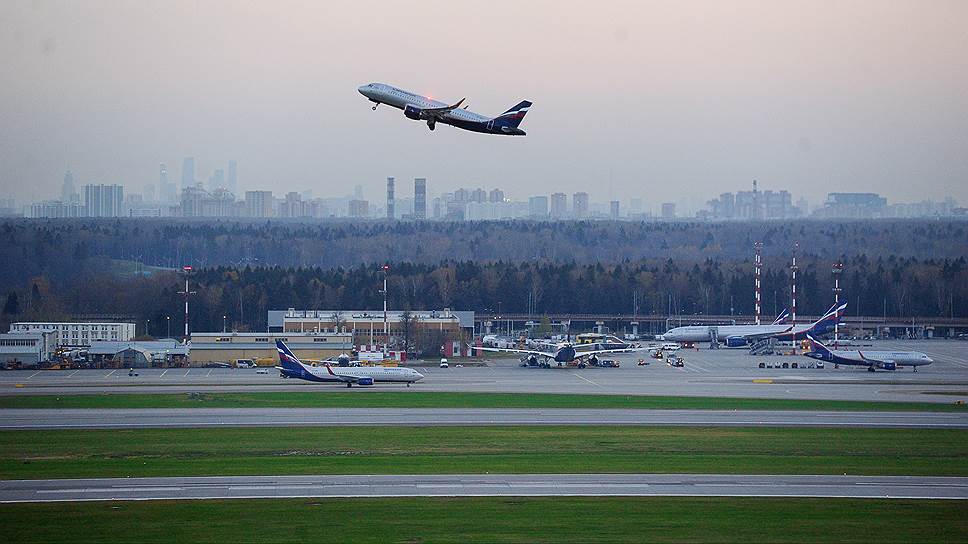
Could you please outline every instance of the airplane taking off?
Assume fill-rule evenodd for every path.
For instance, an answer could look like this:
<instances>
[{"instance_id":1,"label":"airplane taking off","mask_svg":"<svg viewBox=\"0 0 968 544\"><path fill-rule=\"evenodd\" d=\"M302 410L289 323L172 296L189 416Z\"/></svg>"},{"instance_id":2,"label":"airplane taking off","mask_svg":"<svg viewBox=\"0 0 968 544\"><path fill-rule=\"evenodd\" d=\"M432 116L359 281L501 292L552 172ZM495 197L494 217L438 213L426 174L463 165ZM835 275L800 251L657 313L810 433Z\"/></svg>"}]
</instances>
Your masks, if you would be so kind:
<instances>
[{"instance_id":1,"label":"airplane taking off","mask_svg":"<svg viewBox=\"0 0 968 544\"><path fill-rule=\"evenodd\" d=\"M587 363L594 364L598 359L598 355L610 353L628 353L636 348L609 349L582 351L576 350L573 344L567 342L548 347L554 351L530 350L503 348L473 347L473 349L484 351L514 353L524 354L526 362L531 366L540 366L544 368L551 368L553 361L558 367L577 361L579 368L584 368ZM542 363L537 362L539 357L544 359Z\"/></svg>"},{"instance_id":2,"label":"airplane taking off","mask_svg":"<svg viewBox=\"0 0 968 544\"><path fill-rule=\"evenodd\" d=\"M422 96L382 83L369 83L358 88L359 92L376 104L371 108L375 111L380 104L385 104L402 110L407 118L426 122L429 129L433 132L437 122L454 126L465 130L489 134L525 136L526 132L518 127L532 104L528 101L522 101L499 116L493 118L481 115L460 107L465 98L451 105Z\"/></svg>"},{"instance_id":3,"label":"airplane taking off","mask_svg":"<svg viewBox=\"0 0 968 544\"><path fill-rule=\"evenodd\" d=\"M862 352L858 350L832 350L808 334L807 338L811 347L811 351L804 354L809 357L838 365L865 366L869 372L873 372L877 369L888 370L894 370L906 366L911 366L916 373L917 367L930 364L934 361L924 353L907 351L870 351Z\"/></svg>"},{"instance_id":4,"label":"airplane taking off","mask_svg":"<svg viewBox=\"0 0 968 544\"><path fill-rule=\"evenodd\" d=\"M340 367L334 368L327 364L316 364L308 365L300 361L291 351L282 340L277 340L276 344L281 366L277 367L283 377L304 379L308 381L345 383L348 388L354 384L361 385L372 385L376 382L389 382L406 383L408 387L413 383L424 378L422 374L411 368L397 367Z\"/></svg>"},{"instance_id":5,"label":"airplane taking off","mask_svg":"<svg viewBox=\"0 0 968 544\"><path fill-rule=\"evenodd\" d=\"M809 334L820 335L832 330L843 316L847 303L838 306L834 304L822 317L812 324L790 325L783 323L767 325L733 325L711 326L686 326L673 328L661 336L664 341L685 342L702 342L711 341L711 329L716 329L717 338L729 347L741 347L757 341L772 337L781 340L795 340ZM782 314L776 321L785 321Z\"/></svg>"}]
</instances>

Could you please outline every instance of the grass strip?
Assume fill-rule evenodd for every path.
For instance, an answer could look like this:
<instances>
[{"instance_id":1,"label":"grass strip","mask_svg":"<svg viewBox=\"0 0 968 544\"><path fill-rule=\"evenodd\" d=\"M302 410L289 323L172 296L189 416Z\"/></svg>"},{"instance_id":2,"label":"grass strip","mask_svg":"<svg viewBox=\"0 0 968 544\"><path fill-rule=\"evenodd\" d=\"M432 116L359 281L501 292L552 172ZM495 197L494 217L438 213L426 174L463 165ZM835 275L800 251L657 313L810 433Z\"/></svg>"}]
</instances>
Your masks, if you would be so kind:
<instances>
[{"instance_id":1,"label":"grass strip","mask_svg":"<svg viewBox=\"0 0 968 544\"><path fill-rule=\"evenodd\" d=\"M781 410L888 411L968 411L968 406L925 402L883 402L718 397L556 394L433 392L346 391L342 387L325 390L306 392L283 392L158 394L134 393L75 395L18 395L0 396L0 408L112 408L125 409L148 408L232 408L236 407L297 408L529 408L592 408Z\"/></svg>"},{"instance_id":2,"label":"grass strip","mask_svg":"<svg viewBox=\"0 0 968 544\"><path fill-rule=\"evenodd\" d=\"M21 430L0 432L0 479L237 475L499 473L687 473L911 475L968 476L968 430L940 429L651 427L641 426L503 426L499 427L331 427L95 430Z\"/></svg>"},{"instance_id":3,"label":"grass strip","mask_svg":"<svg viewBox=\"0 0 968 544\"><path fill-rule=\"evenodd\" d=\"M963 542L968 540L968 521L964 504L958 501L768 498L418 498L229 500L18 504L0 509L0 525L11 542L27 543L86 542L110 543L203 542L290 542L469 543L473 542L590 543L635 542L880 542Z\"/></svg>"}]
</instances>

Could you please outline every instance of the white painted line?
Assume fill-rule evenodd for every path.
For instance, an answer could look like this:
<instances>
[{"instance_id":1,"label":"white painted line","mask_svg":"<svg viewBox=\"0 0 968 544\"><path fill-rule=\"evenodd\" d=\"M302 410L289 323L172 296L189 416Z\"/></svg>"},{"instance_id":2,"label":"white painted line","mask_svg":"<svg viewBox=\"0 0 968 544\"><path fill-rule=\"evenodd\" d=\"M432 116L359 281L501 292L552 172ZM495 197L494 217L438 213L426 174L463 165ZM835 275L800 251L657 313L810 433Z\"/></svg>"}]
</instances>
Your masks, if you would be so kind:
<instances>
[{"instance_id":1,"label":"white painted line","mask_svg":"<svg viewBox=\"0 0 968 544\"><path fill-rule=\"evenodd\" d=\"M214 369L210 369L206 375L205 378L206 376L206 378L210 376Z\"/></svg>"},{"instance_id":2,"label":"white painted line","mask_svg":"<svg viewBox=\"0 0 968 544\"><path fill-rule=\"evenodd\" d=\"M166 368L161 374L159 377L159 378L164 377L164 376L168 371L169 369Z\"/></svg>"},{"instance_id":3,"label":"white painted line","mask_svg":"<svg viewBox=\"0 0 968 544\"><path fill-rule=\"evenodd\" d=\"M602 386L595 382L589 379L588 379L576 372L571 373L577 377L597 387L602 387Z\"/></svg>"},{"instance_id":4,"label":"white painted line","mask_svg":"<svg viewBox=\"0 0 968 544\"><path fill-rule=\"evenodd\" d=\"M116 372L117 372L117 369L114 369L106 375L103 377L107 378L109 377Z\"/></svg>"},{"instance_id":5,"label":"white painted line","mask_svg":"<svg viewBox=\"0 0 968 544\"><path fill-rule=\"evenodd\" d=\"M79 372L80 372L80 369L76 370L67 377L71 377L73 376Z\"/></svg>"},{"instance_id":6,"label":"white painted line","mask_svg":"<svg viewBox=\"0 0 968 544\"><path fill-rule=\"evenodd\" d=\"M187 377L190 371L190 369L186 371L186 372L183 376L183 377Z\"/></svg>"},{"instance_id":7,"label":"white painted line","mask_svg":"<svg viewBox=\"0 0 968 544\"><path fill-rule=\"evenodd\" d=\"M42 371L39 371L35 372L26 378L28 380L40 373Z\"/></svg>"}]
</instances>

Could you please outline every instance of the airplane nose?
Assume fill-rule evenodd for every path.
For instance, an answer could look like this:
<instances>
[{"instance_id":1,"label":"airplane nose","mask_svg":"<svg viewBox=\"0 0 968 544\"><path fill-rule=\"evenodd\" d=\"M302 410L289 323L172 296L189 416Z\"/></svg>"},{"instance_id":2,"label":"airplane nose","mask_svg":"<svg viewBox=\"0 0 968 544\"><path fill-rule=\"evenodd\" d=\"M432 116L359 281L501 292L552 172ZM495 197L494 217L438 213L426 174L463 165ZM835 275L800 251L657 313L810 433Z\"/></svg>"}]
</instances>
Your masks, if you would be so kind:
<instances>
[{"instance_id":1,"label":"airplane nose","mask_svg":"<svg viewBox=\"0 0 968 544\"><path fill-rule=\"evenodd\" d=\"M418 372L416 373L417 379L418 380L422 380L425 376L422 374Z\"/></svg>"}]
</instances>

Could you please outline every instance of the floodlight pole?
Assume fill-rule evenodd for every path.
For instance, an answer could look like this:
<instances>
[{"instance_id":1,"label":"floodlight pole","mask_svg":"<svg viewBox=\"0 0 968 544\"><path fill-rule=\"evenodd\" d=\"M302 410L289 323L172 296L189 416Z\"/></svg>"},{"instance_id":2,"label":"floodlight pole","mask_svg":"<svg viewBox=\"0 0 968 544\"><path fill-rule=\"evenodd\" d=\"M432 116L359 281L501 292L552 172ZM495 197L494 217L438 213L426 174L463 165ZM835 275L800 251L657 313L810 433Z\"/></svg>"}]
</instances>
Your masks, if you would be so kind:
<instances>
[{"instance_id":1,"label":"floodlight pole","mask_svg":"<svg viewBox=\"0 0 968 544\"><path fill-rule=\"evenodd\" d=\"M382 292L383 296L383 311L384 333L384 346L383 353L385 358L388 353L389 329L388 325L387 302L387 293L388 283L387 279L388 277L389 265L384 264L382 268L384 277L383 280L383 288Z\"/></svg>"}]
</instances>

